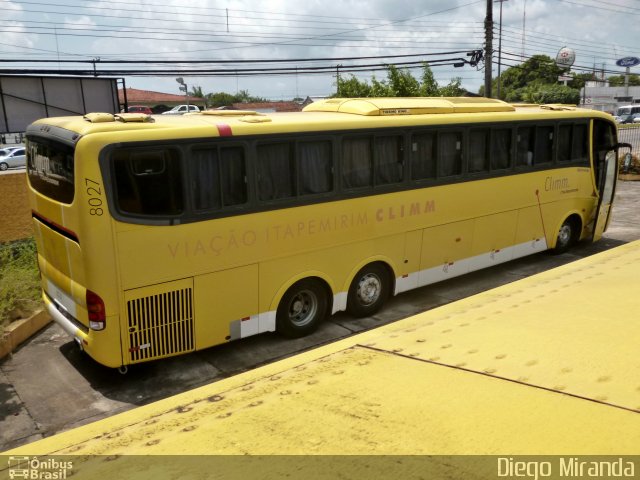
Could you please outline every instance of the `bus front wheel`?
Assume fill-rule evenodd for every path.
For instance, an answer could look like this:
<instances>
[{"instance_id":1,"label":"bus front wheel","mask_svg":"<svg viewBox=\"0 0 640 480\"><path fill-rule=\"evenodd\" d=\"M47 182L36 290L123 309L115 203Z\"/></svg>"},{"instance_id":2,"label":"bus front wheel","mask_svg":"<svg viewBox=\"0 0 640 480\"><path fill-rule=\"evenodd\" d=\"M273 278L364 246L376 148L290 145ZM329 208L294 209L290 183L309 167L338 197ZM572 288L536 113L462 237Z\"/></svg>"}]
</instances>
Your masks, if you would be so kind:
<instances>
[{"instance_id":1,"label":"bus front wheel","mask_svg":"<svg viewBox=\"0 0 640 480\"><path fill-rule=\"evenodd\" d=\"M555 246L553 249L553 254L558 254L566 252L577 240L579 233L579 222L570 216L563 223L558 232Z\"/></svg>"},{"instance_id":2,"label":"bus front wheel","mask_svg":"<svg viewBox=\"0 0 640 480\"><path fill-rule=\"evenodd\" d=\"M356 275L353 280L349 289L347 301L347 309L350 314L356 317L364 317L372 315L379 311L389 294L390 286L389 273L386 267L379 263L373 263L362 268Z\"/></svg>"},{"instance_id":3,"label":"bus front wheel","mask_svg":"<svg viewBox=\"0 0 640 480\"><path fill-rule=\"evenodd\" d=\"M327 313L328 305L326 292L320 282L312 279L306 279L298 282L289 288L281 300L276 313L276 329L279 334L289 338L298 338L309 334L316 330Z\"/></svg>"}]
</instances>

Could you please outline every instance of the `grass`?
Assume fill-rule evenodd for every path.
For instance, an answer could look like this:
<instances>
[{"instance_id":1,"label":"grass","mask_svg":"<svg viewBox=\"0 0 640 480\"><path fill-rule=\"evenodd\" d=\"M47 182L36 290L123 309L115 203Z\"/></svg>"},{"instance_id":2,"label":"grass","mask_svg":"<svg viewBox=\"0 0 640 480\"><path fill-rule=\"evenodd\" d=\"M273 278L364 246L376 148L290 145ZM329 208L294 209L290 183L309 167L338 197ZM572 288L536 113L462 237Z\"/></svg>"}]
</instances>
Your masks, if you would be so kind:
<instances>
[{"instance_id":1,"label":"grass","mask_svg":"<svg viewBox=\"0 0 640 480\"><path fill-rule=\"evenodd\" d=\"M40 276L37 264L37 257L35 241L31 238L7 243L0 243L0 334L12 320L27 317L41 307L40 292Z\"/></svg>"}]
</instances>

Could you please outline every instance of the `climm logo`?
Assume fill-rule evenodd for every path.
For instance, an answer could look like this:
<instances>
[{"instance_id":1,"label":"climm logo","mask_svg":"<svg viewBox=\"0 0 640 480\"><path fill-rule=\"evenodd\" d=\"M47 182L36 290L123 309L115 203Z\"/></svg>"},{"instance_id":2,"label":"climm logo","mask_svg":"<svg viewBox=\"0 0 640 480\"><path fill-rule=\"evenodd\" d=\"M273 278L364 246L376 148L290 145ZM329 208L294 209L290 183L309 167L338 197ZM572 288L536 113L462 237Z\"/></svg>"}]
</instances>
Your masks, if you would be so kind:
<instances>
[{"instance_id":1,"label":"climm logo","mask_svg":"<svg viewBox=\"0 0 640 480\"><path fill-rule=\"evenodd\" d=\"M566 177L555 177L549 176L545 178L545 191L554 191L567 189L569 186L569 179Z\"/></svg>"},{"instance_id":2,"label":"climm logo","mask_svg":"<svg viewBox=\"0 0 640 480\"><path fill-rule=\"evenodd\" d=\"M385 208L381 208L376 211L376 221L381 222L387 220L393 220L407 216L413 216L425 214L434 213L436 208L435 202L433 199L422 203L418 202L414 202L410 204L397 206L392 206Z\"/></svg>"}]
</instances>

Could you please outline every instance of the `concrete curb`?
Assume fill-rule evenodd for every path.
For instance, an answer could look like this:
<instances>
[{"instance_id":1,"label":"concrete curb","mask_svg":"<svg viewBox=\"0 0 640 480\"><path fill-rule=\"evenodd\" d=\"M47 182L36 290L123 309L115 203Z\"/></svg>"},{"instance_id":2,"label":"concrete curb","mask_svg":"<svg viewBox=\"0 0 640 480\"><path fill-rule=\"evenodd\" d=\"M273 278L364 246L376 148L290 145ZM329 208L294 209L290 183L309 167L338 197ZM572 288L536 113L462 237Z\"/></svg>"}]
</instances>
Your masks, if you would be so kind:
<instances>
[{"instance_id":1,"label":"concrete curb","mask_svg":"<svg viewBox=\"0 0 640 480\"><path fill-rule=\"evenodd\" d=\"M6 328L0 339L0 360L11 353L21 344L50 323L52 319L46 311L42 310L28 318L19 320L12 323Z\"/></svg>"},{"instance_id":2,"label":"concrete curb","mask_svg":"<svg viewBox=\"0 0 640 480\"><path fill-rule=\"evenodd\" d=\"M624 181L639 181L640 179L640 175L634 174L619 174L618 179Z\"/></svg>"}]
</instances>

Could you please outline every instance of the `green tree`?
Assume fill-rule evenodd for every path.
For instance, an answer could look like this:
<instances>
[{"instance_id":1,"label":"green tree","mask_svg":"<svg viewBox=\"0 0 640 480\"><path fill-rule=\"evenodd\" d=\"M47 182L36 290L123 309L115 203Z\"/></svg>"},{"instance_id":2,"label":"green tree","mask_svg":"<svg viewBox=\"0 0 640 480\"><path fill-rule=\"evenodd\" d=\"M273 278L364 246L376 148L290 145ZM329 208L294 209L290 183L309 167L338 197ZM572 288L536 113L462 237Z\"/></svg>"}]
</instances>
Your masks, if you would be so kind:
<instances>
[{"instance_id":1,"label":"green tree","mask_svg":"<svg viewBox=\"0 0 640 480\"><path fill-rule=\"evenodd\" d=\"M337 97L350 98L371 97L371 86L365 81L360 81L352 74L349 78L345 79L341 76L338 76L337 83Z\"/></svg>"},{"instance_id":2,"label":"green tree","mask_svg":"<svg viewBox=\"0 0 640 480\"><path fill-rule=\"evenodd\" d=\"M393 65L387 66L387 79L379 80L373 75L370 85L367 81L361 81L352 75L347 79L338 75L336 97L348 98L369 97L407 97L430 96L461 96L467 92L461 87L461 78L453 78L447 86L439 87L428 63L424 63L420 82L413 76L408 69L399 69Z\"/></svg>"},{"instance_id":3,"label":"green tree","mask_svg":"<svg viewBox=\"0 0 640 480\"><path fill-rule=\"evenodd\" d=\"M625 75L615 75L608 77L608 79L610 86L625 86ZM629 74L629 86L640 86L640 75L636 74Z\"/></svg>"},{"instance_id":4,"label":"green tree","mask_svg":"<svg viewBox=\"0 0 640 480\"><path fill-rule=\"evenodd\" d=\"M572 75L573 79L568 82L568 86L572 88L580 90L584 87L586 82L596 80L594 73L588 72L590 73L578 73L580 74L573 73Z\"/></svg>"},{"instance_id":5,"label":"green tree","mask_svg":"<svg viewBox=\"0 0 640 480\"><path fill-rule=\"evenodd\" d=\"M211 93L207 94L207 100L208 104L214 107L231 106L235 101L235 96L231 94L224 92L218 92L216 93Z\"/></svg>"},{"instance_id":6,"label":"green tree","mask_svg":"<svg viewBox=\"0 0 640 480\"><path fill-rule=\"evenodd\" d=\"M450 83L445 86L438 89L438 96L449 97L455 97L465 95L463 94L467 92L461 86L461 77L456 77L451 80Z\"/></svg>"},{"instance_id":7,"label":"green tree","mask_svg":"<svg viewBox=\"0 0 640 480\"><path fill-rule=\"evenodd\" d=\"M523 97L523 101L540 104L551 104L555 103L566 104L578 104L580 99L580 91L567 86L556 84L549 84L547 85L540 85L522 89Z\"/></svg>"},{"instance_id":8,"label":"green tree","mask_svg":"<svg viewBox=\"0 0 640 480\"><path fill-rule=\"evenodd\" d=\"M535 55L521 64L508 68L500 75L500 99L510 102L559 103L579 103L579 89L589 77L582 74L574 76L573 80L566 87L558 83L558 77L565 72L564 68L558 67L553 59L545 55ZM497 91L497 78L492 81L493 91ZM480 95L484 94L484 85L480 90Z\"/></svg>"},{"instance_id":9,"label":"green tree","mask_svg":"<svg viewBox=\"0 0 640 480\"><path fill-rule=\"evenodd\" d=\"M192 90L189 94L189 95L200 98L206 98L205 94L204 94L201 86L194 86L193 85Z\"/></svg>"},{"instance_id":10,"label":"green tree","mask_svg":"<svg viewBox=\"0 0 640 480\"><path fill-rule=\"evenodd\" d=\"M428 63L424 63L423 67L420 90L420 95L426 97L435 96L439 96L439 89L438 84Z\"/></svg>"},{"instance_id":11,"label":"green tree","mask_svg":"<svg viewBox=\"0 0 640 480\"><path fill-rule=\"evenodd\" d=\"M387 82L388 92L387 96L396 97L415 97L421 95L421 85L411 74L408 69L399 69L393 65L389 65L387 68L388 72L388 78Z\"/></svg>"}]
</instances>

